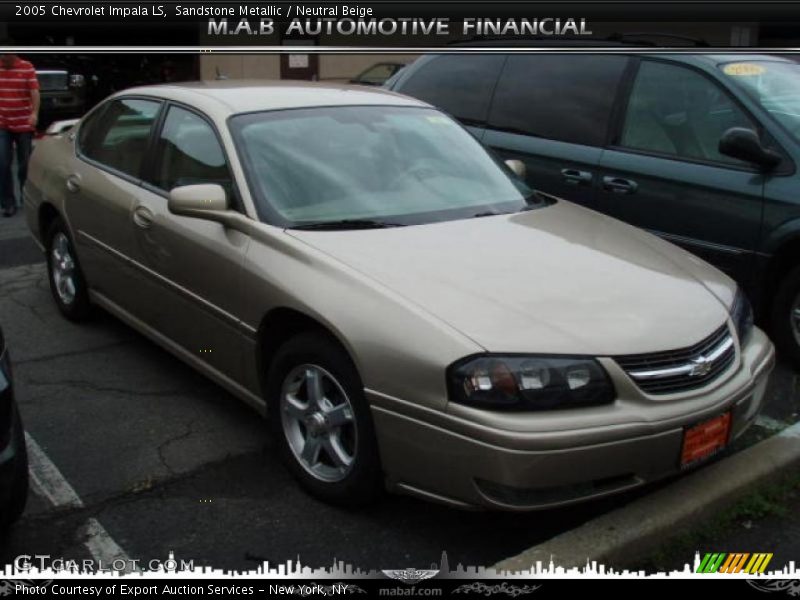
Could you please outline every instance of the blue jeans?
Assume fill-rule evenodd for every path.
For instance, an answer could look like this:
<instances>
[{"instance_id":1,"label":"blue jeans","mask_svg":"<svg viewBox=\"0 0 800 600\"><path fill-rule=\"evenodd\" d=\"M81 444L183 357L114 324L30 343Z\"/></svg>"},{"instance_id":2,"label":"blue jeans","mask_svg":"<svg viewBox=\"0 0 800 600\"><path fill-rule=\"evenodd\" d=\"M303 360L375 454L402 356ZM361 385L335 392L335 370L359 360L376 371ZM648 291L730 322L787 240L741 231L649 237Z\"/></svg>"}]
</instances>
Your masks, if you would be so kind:
<instances>
[{"instance_id":1,"label":"blue jeans","mask_svg":"<svg viewBox=\"0 0 800 600\"><path fill-rule=\"evenodd\" d=\"M32 148L33 132L13 132L0 128L0 207L9 208L17 205L14 181L12 170L14 152L16 148L17 171L16 175L20 193L25 183L27 177L28 163Z\"/></svg>"}]
</instances>

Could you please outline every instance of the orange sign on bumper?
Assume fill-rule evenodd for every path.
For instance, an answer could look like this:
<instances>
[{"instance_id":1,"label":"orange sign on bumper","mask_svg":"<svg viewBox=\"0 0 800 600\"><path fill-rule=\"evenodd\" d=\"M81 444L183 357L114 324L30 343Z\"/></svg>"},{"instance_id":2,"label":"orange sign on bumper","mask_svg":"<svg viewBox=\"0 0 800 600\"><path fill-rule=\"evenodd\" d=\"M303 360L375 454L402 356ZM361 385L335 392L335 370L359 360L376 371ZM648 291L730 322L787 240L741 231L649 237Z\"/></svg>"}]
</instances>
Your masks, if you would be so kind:
<instances>
[{"instance_id":1,"label":"orange sign on bumper","mask_svg":"<svg viewBox=\"0 0 800 600\"><path fill-rule=\"evenodd\" d=\"M712 456L727 445L731 429L731 412L724 414L687 429L684 434L681 458L681 467L688 466L696 462Z\"/></svg>"}]
</instances>

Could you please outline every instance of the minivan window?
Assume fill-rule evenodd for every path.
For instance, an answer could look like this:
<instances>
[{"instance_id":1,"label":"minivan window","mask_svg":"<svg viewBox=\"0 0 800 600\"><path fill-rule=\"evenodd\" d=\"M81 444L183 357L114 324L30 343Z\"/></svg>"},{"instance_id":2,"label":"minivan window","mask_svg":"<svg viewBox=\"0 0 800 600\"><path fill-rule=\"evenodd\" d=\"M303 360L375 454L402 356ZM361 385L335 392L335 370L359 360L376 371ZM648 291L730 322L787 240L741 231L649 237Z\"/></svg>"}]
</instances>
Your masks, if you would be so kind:
<instances>
[{"instance_id":1,"label":"minivan window","mask_svg":"<svg viewBox=\"0 0 800 600\"><path fill-rule=\"evenodd\" d=\"M78 142L79 151L86 157L131 176L139 178L152 128L161 103L157 101L134 99L120 99L111 101L81 125Z\"/></svg>"},{"instance_id":2,"label":"minivan window","mask_svg":"<svg viewBox=\"0 0 800 600\"><path fill-rule=\"evenodd\" d=\"M488 126L494 129L584 145L599 146L604 144L617 89L628 61L628 57L607 55L514 55L509 57L497 86Z\"/></svg>"},{"instance_id":3,"label":"minivan window","mask_svg":"<svg viewBox=\"0 0 800 600\"><path fill-rule=\"evenodd\" d=\"M732 127L754 128L752 122L725 92L713 81L692 69L663 62L645 60L641 63L630 95L619 145L629 148L693 160L708 161L744 166L742 161L720 154L718 150L719 141L726 130Z\"/></svg>"},{"instance_id":4,"label":"minivan window","mask_svg":"<svg viewBox=\"0 0 800 600\"><path fill-rule=\"evenodd\" d=\"M398 91L429 103L443 110L468 125L481 125L485 123L493 89L503 64L505 57L498 55L474 55L443 55L434 57L412 74L408 80L404 81Z\"/></svg>"},{"instance_id":5,"label":"minivan window","mask_svg":"<svg viewBox=\"0 0 800 600\"><path fill-rule=\"evenodd\" d=\"M358 221L408 225L518 211L528 207L527 197L536 198L521 182L517 183L463 127L441 112L425 108L379 106L347 106L273 111L239 115L231 118L231 128L261 214L290 227Z\"/></svg>"},{"instance_id":6,"label":"minivan window","mask_svg":"<svg viewBox=\"0 0 800 600\"><path fill-rule=\"evenodd\" d=\"M193 112L173 105L167 113L157 144L155 166L151 183L166 191L178 186L206 183L214 183L224 186L230 197L231 187L231 179L223 151L215 132L208 122Z\"/></svg>"},{"instance_id":7,"label":"minivan window","mask_svg":"<svg viewBox=\"0 0 800 600\"><path fill-rule=\"evenodd\" d=\"M800 138L800 65L795 63L771 61L745 61L719 65L726 79L745 91L791 133L795 138Z\"/></svg>"}]
</instances>

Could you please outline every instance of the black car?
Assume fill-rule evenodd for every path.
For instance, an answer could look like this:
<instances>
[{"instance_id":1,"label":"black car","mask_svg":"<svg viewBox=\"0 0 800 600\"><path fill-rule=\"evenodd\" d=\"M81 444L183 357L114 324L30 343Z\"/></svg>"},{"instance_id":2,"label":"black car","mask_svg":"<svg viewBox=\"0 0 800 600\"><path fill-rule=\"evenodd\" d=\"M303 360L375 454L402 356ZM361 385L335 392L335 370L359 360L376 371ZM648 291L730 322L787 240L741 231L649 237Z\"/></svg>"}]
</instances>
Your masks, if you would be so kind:
<instances>
[{"instance_id":1,"label":"black car","mask_svg":"<svg viewBox=\"0 0 800 600\"><path fill-rule=\"evenodd\" d=\"M524 162L528 186L562 197L643 228L681 246L727 272L746 289L762 323L768 327L783 356L800 367L800 107L800 64L772 55L674 53L654 55L629 52L484 54L473 51L469 54L428 55L421 58L387 82L386 88L424 100L450 113L503 159Z\"/></svg>"},{"instance_id":2,"label":"black car","mask_svg":"<svg viewBox=\"0 0 800 600\"><path fill-rule=\"evenodd\" d=\"M0 532L6 529L19 518L25 507L28 489L28 465L24 433L18 409L15 402L9 353L6 347L2 331L0 329Z\"/></svg>"}]
</instances>

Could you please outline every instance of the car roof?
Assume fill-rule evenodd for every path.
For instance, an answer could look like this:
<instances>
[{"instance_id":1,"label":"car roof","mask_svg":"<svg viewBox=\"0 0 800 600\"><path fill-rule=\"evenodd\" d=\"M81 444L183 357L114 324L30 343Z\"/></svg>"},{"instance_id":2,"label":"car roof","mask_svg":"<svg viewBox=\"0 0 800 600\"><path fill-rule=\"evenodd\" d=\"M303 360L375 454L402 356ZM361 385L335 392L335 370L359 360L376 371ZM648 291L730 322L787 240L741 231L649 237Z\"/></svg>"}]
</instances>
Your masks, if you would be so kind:
<instances>
[{"instance_id":1,"label":"car roof","mask_svg":"<svg viewBox=\"0 0 800 600\"><path fill-rule=\"evenodd\" d=\"M233 114L271 110L335 106L380 105L428 107L426 103L388 90L367 88L353 85L297 81L245 80L215 80L164 84L135 87L117 93L114 97L130 95L152 96L187 104L219 119L224 119Z\"/></svg>"},{"instance_id":2,"label":"car roof","mask_svg":"<svg viewBox=\"0 0 800 600\"><path fill-rule=\"evenodd\" d=\"M763 61L793 62L775 54L725 53L716 52L714 53L703 53L691 52L689 53L669 53L662 55L676 61L685 62L701 63L714 65L732 62Z\"/></svg>"}]
</instances>

